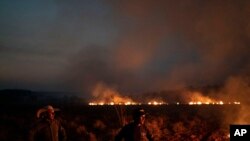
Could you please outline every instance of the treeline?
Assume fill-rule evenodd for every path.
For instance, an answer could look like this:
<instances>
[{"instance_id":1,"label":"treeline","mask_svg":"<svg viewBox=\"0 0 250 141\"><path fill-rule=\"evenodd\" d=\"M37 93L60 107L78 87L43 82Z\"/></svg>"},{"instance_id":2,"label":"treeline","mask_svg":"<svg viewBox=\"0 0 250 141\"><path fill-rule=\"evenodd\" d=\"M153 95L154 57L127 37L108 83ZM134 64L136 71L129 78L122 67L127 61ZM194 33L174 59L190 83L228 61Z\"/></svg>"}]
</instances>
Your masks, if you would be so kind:
<instances>
[{"instance_id":1,"label":"treeline","mask_svg":"<svg viewBox=\"0 0 250 141\"><path fill-rule=\"evenodd\" d=\"M0 105L12 105L10 106L19 105L45 105L50 103L54 103L58 105L65 104L80 104L87 103L84 99L79 97L75 94L62 92L40 92L28 90L20 89L2 89L4 90L0 90Z\"/></svg>"}]
</instances>

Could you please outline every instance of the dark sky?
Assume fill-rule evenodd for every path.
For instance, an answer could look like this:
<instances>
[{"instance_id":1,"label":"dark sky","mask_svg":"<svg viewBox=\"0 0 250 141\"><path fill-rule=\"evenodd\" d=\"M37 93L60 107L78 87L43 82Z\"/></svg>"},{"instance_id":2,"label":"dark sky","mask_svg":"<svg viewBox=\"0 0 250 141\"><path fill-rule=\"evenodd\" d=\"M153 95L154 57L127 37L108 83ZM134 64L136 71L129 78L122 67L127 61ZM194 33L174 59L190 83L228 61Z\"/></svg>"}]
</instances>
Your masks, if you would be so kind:
<instances>
[{"instance_id":1,"label":"dark sky","mask_svg":"<svg viewBox=\"0 0 250 141\"><path fill-rule=\"evenodd\" d=\"M235 77L250 75L250 1L245 0L135 0L38 0L0 0L0 89L13 88L49 91L66 91L81 92L87 94L93 90L95 86L101 83L116 89L122 93L140 93L151 91L174 89L189 86L201 86L222 84Z\"/></svg>"}]
</instances>

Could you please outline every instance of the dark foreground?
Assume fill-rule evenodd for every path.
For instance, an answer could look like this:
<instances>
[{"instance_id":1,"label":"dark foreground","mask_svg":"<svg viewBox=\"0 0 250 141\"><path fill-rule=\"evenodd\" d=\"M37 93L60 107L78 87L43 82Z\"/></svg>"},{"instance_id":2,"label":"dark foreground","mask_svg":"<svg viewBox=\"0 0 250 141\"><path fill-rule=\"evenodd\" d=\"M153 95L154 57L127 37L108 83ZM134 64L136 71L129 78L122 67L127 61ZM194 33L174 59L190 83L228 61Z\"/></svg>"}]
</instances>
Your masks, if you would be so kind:
<instances>
[{"instance_id":1,"label":"dark foreground","mask_svg":"<svg viewBox=\"0 0 250 141\"><path fill-rule=\"evenodd\" d=\"M53 105L52 105L61 109L61 111L57 113L57 118L61 119L65 128L66 128L69 141L83 141L87 140L96 141L112 141L115 135L123 125L131 120L131 113L135 108L142 107L148 112L146 124L154 136L155 140L160 141L167 141L165 140L178 141L182 140L189 141L215 141L213 140L222 141L229 141L229 125L233 123L238 117L237 112L240 108L240 105L195 105L191 106L187 105L172 105L150 106L146 105L134 106L99 106L77 105ZM35 116L36 110L42 106L34 105L1 105L0 124L0 141L27 141L28 132L30 128L37 120Z\"/></svg>"}]
</instances>

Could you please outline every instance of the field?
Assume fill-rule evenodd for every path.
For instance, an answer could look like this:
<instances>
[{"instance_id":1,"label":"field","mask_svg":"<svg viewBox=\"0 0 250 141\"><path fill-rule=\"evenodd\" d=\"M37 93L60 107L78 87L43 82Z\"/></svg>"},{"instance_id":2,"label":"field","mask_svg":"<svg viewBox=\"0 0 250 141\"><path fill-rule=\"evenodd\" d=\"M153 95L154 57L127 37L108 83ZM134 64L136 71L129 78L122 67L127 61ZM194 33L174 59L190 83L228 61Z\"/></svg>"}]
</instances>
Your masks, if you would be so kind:
<instances>
[{"instance_id":1,"label":"field","mask_svg":"<svg viewBox=\"0 0 250 141\"><path fill-rule=\"evenodd\" d=\"M148 114L147 117L146 125L154 136L156 141L164 141L168 140L177 141L183 140L188 141L211 141L215 140L220 141L229 140L229 125L233 123L237 118L237 112L241 105L177 105L172 105L161 105L153 106L148 105L126 106L100 106L78 105L55 105L62 110L57 113L57 118L61 120L67 132L68 138L69 141L82 141L86 140L97 141L112 141L115 135L121 127L132 119L131 114L134 109L141 107L145 109ZM28 132L31 127L37 120L35 116L36 110L42 106L36 105L1 105L0 124L0 141L27 141ZM234 113L236 114L229 114Z\"/></svg>"}]
</instances>

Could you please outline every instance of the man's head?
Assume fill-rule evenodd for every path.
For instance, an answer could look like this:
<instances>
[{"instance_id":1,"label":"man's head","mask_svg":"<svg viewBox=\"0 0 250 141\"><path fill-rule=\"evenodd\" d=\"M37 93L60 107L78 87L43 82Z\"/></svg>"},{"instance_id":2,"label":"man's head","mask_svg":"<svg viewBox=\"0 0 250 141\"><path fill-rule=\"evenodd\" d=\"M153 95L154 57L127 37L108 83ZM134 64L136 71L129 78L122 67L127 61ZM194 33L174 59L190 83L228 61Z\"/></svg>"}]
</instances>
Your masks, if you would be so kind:
<instances>
[{"instance_id":1,"label":"man's head","mask_svg":"<svg viewBox=\"0 0 250 141\"><path fill-rule=\"evenodd\" d=\"M48 119L53 120L55 115L54 108L53 107L49 105L48 107L47 105L47 113Z\"/></svg>"},{"instance_id":2,"label":"man's head","mask_svg":"<svg viewBox=\"0 0 250 141\"><path fill-rule=\"evenodd\" d=\"M145 110L140 108L141 109L136 109L133 114L133 117L134 121L140 124L144 124L145 120L146 113Z\"/></svg>"},{"instance_id":3,"label":"man's head","mask_svg":"<svg viewBox=\"0 0 250 141\"><path fill-rule=\"evenodd\" d=\"M55 116L55 111L59 111L59 109L58 108L54 108L50 105L47 106L38 110L37 113L37 118L47 118L51 120L53 120Z\"/></svg>"}]
</instances>

